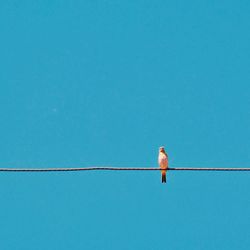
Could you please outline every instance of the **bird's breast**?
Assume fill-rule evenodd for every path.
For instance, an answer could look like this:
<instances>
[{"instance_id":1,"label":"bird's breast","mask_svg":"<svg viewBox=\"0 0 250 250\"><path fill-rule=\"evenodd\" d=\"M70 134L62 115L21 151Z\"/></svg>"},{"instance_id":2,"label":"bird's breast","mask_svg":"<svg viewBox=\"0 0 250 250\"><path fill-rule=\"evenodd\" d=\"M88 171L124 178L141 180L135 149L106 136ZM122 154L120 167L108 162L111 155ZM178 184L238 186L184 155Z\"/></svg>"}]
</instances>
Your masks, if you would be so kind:
<instances>
[{"instance_id":1,"label":"bird's breast","mask_svg":"<svg viewBox=\"0 0 250 250\"><path fill-rule=\"evenodd\" d=\"M161 153L160 153L158 158L158 162L161 168L162 166L163 168L167 167L168 163L168 159L166 155Z\"/></svg>"}]
</instances>

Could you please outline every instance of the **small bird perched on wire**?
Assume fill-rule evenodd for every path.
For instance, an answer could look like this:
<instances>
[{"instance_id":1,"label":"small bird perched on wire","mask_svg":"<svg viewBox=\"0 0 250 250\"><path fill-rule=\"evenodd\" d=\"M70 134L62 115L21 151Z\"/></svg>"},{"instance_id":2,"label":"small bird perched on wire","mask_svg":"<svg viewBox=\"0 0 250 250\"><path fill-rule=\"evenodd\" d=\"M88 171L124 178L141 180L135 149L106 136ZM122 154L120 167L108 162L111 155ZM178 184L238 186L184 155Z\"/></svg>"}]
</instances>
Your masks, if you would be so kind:
<instances>
[{"instance_id":1,"label":"small bird perched on wire","mask_svg":"<svg viewBox=\"0 0 250 250\"><path fill-rule=\"evenodd\" d=\"M158 162L159 164L160 169L162 169L164 170L161 170L162 178L162 183L166 183L166 174L168 166L168 156L166 152L165 151L164 147L160 147L159 150Z\"/></svg>"}]
</instances>

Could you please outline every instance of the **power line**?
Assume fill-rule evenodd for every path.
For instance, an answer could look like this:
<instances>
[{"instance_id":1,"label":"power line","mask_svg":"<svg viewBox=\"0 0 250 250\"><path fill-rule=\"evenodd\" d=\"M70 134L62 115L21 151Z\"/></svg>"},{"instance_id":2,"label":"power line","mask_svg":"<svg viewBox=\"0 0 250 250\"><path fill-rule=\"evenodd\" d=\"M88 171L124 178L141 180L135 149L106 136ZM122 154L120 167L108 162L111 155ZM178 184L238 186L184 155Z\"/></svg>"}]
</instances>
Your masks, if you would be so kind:
<instances>
[{"instance_id":1,"label":"power line","mask_svg":"<svg viewBox=\"0 0 250 250\"><path fill-rule=\"evenodd\" d=\"M184 168L181 167L177 168L170 168L167 170L182 171L250 171L250 168L205 168L207 167L203 168L195 168L191 167L187 168L189 167Z\"/></svg>"},{"instance_id":2,"label":"power line","mask_svg":"<svg viewBox=\"0 0 250 250\"><path fill-rule=\"evenodd\" d=\"M0 168L0 172L59 172L80 171L130 171L159 171L162 169L158 168L152 168L140 167L142 168L136 167L132 168L122 167L87 167L85 168ZM171 167L166 170L171 171L250 171L250 168L209 168L205 167L205 168L200 167L194 168L196 167L179 167L171 168Z\"/></svg>"}]
</instances>

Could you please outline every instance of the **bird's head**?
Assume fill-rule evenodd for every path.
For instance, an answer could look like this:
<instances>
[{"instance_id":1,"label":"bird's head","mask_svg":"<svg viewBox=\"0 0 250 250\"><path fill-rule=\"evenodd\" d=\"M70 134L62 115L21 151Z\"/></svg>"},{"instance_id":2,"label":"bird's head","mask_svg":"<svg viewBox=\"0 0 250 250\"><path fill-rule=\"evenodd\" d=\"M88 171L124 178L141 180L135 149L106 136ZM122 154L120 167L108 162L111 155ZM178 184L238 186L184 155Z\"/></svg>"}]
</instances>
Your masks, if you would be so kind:
<instances>
[{"instance_id":1,"label":"bird's head","mask_svg":"<svg viewBox=\"0 0 250 250\"><path fill-rule=\"evenodd\" d=\"M165 153L165 150L163 146L162 145L159 149L159 152Z\"/></svg>"}]
</instances>

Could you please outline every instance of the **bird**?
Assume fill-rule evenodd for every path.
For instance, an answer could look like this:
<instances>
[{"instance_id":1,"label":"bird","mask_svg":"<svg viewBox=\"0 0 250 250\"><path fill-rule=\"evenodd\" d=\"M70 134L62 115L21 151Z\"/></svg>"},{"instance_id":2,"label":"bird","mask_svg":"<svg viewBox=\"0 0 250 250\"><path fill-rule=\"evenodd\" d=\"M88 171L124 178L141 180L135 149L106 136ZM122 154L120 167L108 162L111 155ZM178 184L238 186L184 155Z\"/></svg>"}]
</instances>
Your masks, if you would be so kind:
<instances>
[{"instance_id":1,"label":"bird","mask_svg":"<svg viewBox=\"0 0 250 250\"><path fill-rule=\"evenodd\" d=\"M164 169L165 170L161 170L162 178L162 183L166 183L166 174L168 166L168 156L166 152L165 151L164 147L160 147L159 150L158 162L159 164L160 169Z\"/></svg>"}]
</instances>

